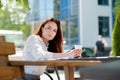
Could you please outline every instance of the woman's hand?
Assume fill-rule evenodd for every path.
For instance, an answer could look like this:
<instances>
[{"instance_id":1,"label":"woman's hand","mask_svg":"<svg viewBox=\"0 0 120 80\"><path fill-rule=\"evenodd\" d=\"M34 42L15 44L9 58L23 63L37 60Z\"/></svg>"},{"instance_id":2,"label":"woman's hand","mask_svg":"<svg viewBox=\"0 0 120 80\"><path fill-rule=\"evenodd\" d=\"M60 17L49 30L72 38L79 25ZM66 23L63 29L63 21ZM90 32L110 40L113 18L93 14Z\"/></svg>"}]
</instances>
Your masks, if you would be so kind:
<instances>
[{"instance_id":1,"label":"woman's hand","mask_svg":"<svg viewBox=\"0 0 120 80\"><path fill-rule=\"evenodd\" d=\"M70 54L75 57L80 57L82 53L82 49L74 49L70 51Z\"/></svg>"}]
</instances>

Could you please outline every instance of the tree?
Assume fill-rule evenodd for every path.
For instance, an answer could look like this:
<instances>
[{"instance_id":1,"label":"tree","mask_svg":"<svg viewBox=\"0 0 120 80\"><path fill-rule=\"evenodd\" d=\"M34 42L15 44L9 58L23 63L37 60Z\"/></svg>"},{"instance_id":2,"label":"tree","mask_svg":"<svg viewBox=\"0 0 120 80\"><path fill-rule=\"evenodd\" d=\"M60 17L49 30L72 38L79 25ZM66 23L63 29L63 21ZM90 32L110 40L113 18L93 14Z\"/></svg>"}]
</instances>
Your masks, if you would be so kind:
<instances>
[{"instance_id":1,"label":"tree","mask_svg":"<svg viewBox=\"0 0 120 80\"><path fill-rule=\"evenodd\" d=\"M30 9L29 5L28 0L15 0L17 2L24 6L25 8ZM4 3L2 2L3 0L0 0L0 8L2 8L4 4ZM14 0L8 0L8 1L13 2ZM7 0L4 0L4 1L7 1Z\"/></svg>"},{"instance_id":2,"label":"tree","mask_svg":"<svg viewBox=\"0 0 120 80\"><path fill-rule=\"evenodd\" d=\"M19 30L23 31L24 35L25 38L29 36L31 32L31 26L27 25L26 22L26 9L30 9L28 5L28 1L27 3L28 0L10 0L5 3L1 2L4 0L0 0L0 29L9 30L18 30L19 32Z\"/></svg>"},{"instance_id":3,"label":"tree","mask_svg":"<svg viewBox=\"0 0 120 80\"><path fill-rule=\"evenodd\" d=\"M113 33L112 43L113 41L112 46L112 52L113 56L120 56L120 15L117 15L115 21Z\"/></svg>"},{"instance_id":4,"label":"tree","mask_svg":"<svg viewBox=\"0 0 120 80\"><path fill-rule=\"evenodd\" d=\"M115 6L114 11L115 15L119 14L120 16L120 0L115 0Z\"/></svg>"},{"instance_id":5,"label":"tree","mask_svg":"<svg viewBox=\"0 0 120 80\"><path fill-rule=\"evenodd\" d=\"M116 19L115 20L114 27L112 37L112 52L113 56L120 56L120 0L116 0L115 5L115 10L114 8L115 12Z\"/></svg>"}]
</instances>

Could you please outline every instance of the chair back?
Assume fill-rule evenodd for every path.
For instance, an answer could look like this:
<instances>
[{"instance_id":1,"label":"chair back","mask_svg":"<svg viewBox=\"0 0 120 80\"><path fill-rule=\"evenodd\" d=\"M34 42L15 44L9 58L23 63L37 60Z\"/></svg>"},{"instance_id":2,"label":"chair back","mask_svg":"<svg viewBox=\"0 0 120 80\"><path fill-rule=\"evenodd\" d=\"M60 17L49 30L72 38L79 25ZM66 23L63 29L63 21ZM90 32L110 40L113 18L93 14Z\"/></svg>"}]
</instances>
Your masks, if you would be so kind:
<instances>
[{"instance_id":1,"label":"chair back","mask_svg":"<svg viewBox=\"0 0 120 80\"><path fill-rule=\"evenodd\" d=\"M14 43L10 42L6 42L5 39L5 37L4 36L0 36L0 60L1 58L0 63L0 80L12 80L16 78L21 78L23 75L23 71L21 67L17 66L12 66L9 64L9 60L8 55L16 54L15 53L15 47Z\"/></svg>"}]
</instances>

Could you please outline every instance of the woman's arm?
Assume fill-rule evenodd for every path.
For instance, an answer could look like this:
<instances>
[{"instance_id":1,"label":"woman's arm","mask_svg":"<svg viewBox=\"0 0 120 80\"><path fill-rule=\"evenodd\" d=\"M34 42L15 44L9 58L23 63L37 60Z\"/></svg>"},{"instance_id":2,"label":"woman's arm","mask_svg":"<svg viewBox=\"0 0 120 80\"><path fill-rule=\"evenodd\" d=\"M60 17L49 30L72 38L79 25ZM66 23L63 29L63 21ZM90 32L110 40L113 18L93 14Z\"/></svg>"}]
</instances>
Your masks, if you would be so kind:
<instances>
[{"instance_id":1,"label":"woman's arm","mask_svg":"<svg viewBox=\"0 0 120 80\"><path fill-rule=\"evenodd\" d=\"M57 53L53 54L53 58L60 58L72 56L75 57L81 56L82 52L82 50L78 49L74 49L66 53Z\"/></svg>"}]
</instances>

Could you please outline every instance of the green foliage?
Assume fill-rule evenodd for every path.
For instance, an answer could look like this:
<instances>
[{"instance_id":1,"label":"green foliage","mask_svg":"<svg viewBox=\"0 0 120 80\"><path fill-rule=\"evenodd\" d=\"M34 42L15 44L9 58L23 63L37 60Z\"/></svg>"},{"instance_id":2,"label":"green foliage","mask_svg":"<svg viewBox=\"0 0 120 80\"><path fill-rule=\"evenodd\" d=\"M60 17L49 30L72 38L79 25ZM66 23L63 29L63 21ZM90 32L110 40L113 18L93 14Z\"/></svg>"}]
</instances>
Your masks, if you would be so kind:
<instances>
[{"instance_id":1,"label":"green foliage","mask_svg":"<svg viewBox=\"0 0 120 80\"><path fill-rule=\"evenodd\" d=\"M0 29L3 30L15 30L20 31L21 30L24 34L24 38L28 37L31 33L31 29L30 25L26 24L26 18L24 17L24 21L21 22L21 19L23 20L23 18L21 18L22 17L18 15L23 14L25 14L26 9L24 7L19 9L19 5L20 6L22 5L20 3L16 3L16 7L11 8L10 7L11 11L9 11L9 7L11 4L12 2L13 4L13 0L9 0L10 2L8 5L4 6L4 10L0 9Z\"/></svg>"},{"instance_id":2,"label":"green foliage","mask_svg":"<svg viewBox=\"0 0 120 80\"><path fill-rule=\"evenodd\" d=\"M24 22L25 23L20 26L20 31L21 29L24 34L23 36L25 37L23 38L27 38L31 33L31 26L28 25Z\"/></svg>"},{"instance_id":3,"label":"green foliage","mask_svg":"<svg viewBox=\"0 0 120 80\"><path fill-rule=\"evenodd\" d=\"M26 6L24 7L30 10L31 8L29 6L28 0L15 0L17 1L24 6Z\"/></svg>"},{"instance_id":4,"label":"green foliage","mask_svg":"<svg viewBox=\"0 0 120 80\"><path fill-rule=\"evenodd\" d=\"M27 22L23 22L22 24L15 24L11 21L9 15L10 17L10 13L6 10L5 11L1 10L0 11L0 30L18 30L19 32L19 30L23 31L24 35L25 38L29 36L31 33L31 27L30 26L25 23Z\"/></svg>"},{"instance_id":5,"label":"green foliage","mask_svg":"<svg viewBox=\"0 0 120 80\"><path fill-rule=\"evenodd\" d=\"M115 3L114 11L116 19L115 17L115 21L114 26L112 37L112 55L115 56L120 56L120 0L116 0Z\"/></svg>"},{"instance_id":6,"label":"green foliage","mask_svg":"<svg viewBox=\"0 0 120 80\"><path fill-rule=\"evenodd\" d=\"M113 34L112 43L112 52L113 56L120 56L120 17L119 13L116 17L115 23L114 26Z\"/></svg>"},{"instance_id":7,"label":"green foliage","mask_svg":"<svg viewBox=\"0 0 120 80\"><path fill-rule=\"evenodd\" d=\"M0 9L2 6L1 0L0 1Z\"/></svg>"},{"instance_id":8,"label":"green foliage","mask_svg":"<svg viewBox=\"0 0 120 80\"><path fill-rule=\"evenodd\" d=\"M17 2L24 6L25 8L30 10L31 9L29 5L28 0L16 0L16 2ZM4 7L3 6L2 2L1 1L1 0L0 1L0 8ZM13 2L13 0L9 0L7 1Z\"/></svg>"},{"instance_id":9,"label":"green foliage","mask_svg":"<svg viewBox=\"0 0 120 80\"><path fill-rule=\"evenodd\" d=\"M120 16L120 0L116 0L115 3L115 8L114 9L115 15L119 14Z\"/></svg>"}]
</instances>

